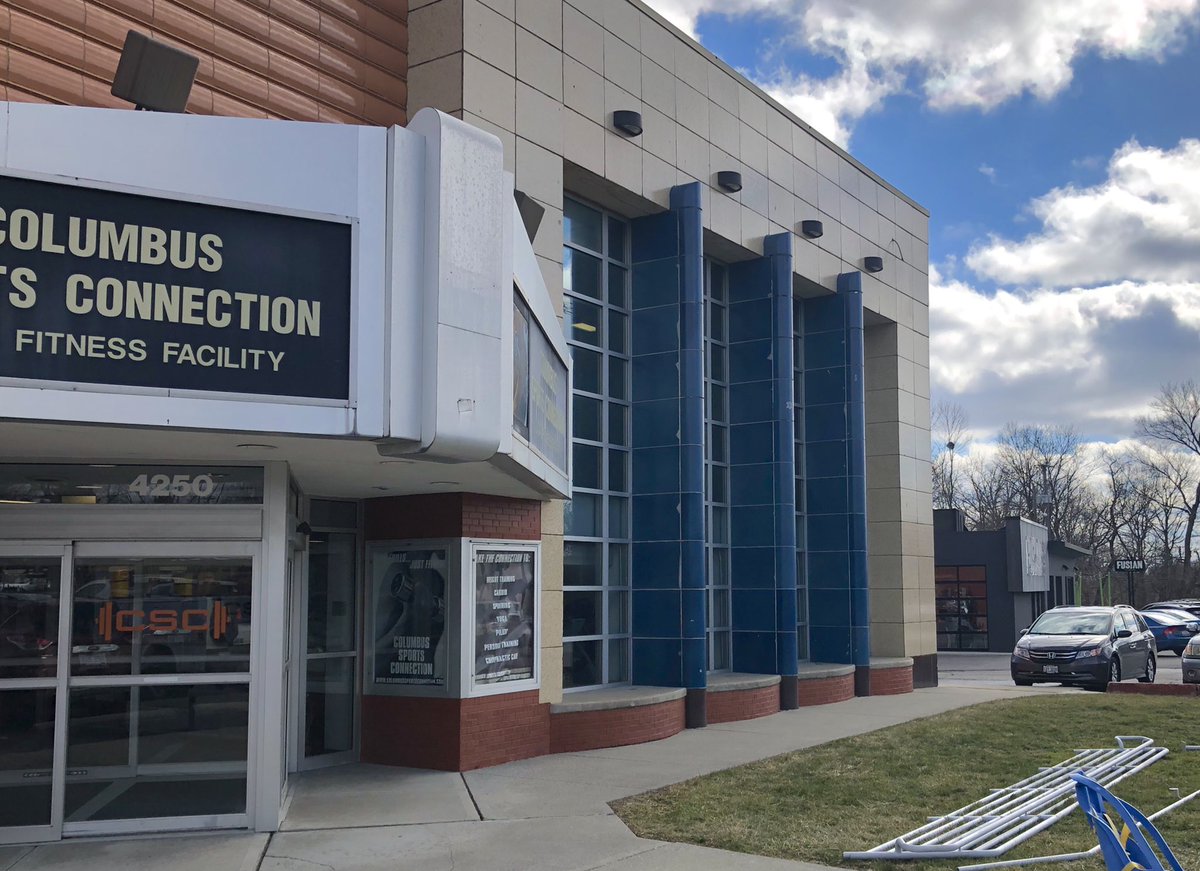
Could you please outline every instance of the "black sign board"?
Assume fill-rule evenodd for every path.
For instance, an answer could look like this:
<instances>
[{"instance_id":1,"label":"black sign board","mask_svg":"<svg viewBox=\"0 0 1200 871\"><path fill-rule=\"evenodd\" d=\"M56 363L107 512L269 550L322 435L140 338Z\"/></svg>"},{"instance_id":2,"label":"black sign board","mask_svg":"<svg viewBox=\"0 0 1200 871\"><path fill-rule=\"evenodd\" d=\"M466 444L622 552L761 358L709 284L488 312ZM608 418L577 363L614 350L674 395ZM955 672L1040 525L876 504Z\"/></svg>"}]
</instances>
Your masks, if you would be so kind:
<instances>
[{"instance_id":1,"label":"black sign board","mask_svg":"<svg viewBox=\"0 0 1200 871\"><path fill-rule=\"evenodd\" d=\"M533 679L535 675L535 634L536 598L534 552L528 550L480 549L475 553L475 648L474 679L476 684L493 684Z\"/></svg>"},{"instance_id":2,"label":"black sign board","mask_svg":"<svg viewBox=\"0 0 1200 871\"><path fill-rule=\"evenodd\" d=\"M0 176L0 377L341 400L349 397L351 232L349 224Z\"/></svg>"},{"instance_id":3,"label":"black sign board","mask_svg":"<svg viewBox=\"0 0 1200 871\"><path fill-rule=\"evenodd\" d=\"M1145 572L1146 568L1146 564L1144 559L1119 559L1114 561L1114 568L1117 571L1134 572Z\"/></svg>"}]
</instances>

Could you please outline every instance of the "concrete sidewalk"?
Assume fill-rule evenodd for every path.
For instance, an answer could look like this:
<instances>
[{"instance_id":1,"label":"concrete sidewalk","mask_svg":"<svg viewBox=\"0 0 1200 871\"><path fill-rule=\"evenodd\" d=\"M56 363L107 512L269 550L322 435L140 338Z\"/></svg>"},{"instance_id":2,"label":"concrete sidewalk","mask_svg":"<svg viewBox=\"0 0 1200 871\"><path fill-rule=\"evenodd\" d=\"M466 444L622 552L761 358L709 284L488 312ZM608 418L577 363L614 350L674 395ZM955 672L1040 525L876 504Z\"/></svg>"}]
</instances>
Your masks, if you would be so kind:
<instances>
[{"instance_id":1,"label":"concrete sidewalk","mask_svg":"<svg viewBox=\"0 0 1200 871\"><path fill-rule=\"evenodd\" d=\"M282 831L274 835L234 834L61 843L30 848L0 848L0 871L164 871L313 871L316 867L338 871L536 871L597 871L614 868L623 871L716 871L800 871L822 867L636 838L611 811L608 802L703 774L989 700L1014 696L1012 689L957 687L920 690L908 695L863 698L684 732L649 744L535 758L460 775L367 765L344 766L298 776Z\"/></svg>"}]
</instances>

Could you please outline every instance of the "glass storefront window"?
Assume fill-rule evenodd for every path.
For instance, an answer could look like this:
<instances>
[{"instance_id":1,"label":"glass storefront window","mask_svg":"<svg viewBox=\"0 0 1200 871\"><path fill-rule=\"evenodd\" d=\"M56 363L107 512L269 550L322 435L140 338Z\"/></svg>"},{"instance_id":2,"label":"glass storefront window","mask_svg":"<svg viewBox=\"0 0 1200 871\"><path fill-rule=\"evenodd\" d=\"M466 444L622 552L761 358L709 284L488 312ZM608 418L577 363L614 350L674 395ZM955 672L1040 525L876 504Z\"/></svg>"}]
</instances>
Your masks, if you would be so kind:
<instances>
[{"instance_id":1,"label":"glass storefront window","mask_svg":"<svg viewBox=\"0 0 1200 871\"><path fill-rule=\"evenodd\" d=\"M70 692L67 754L68 766L65 811L66 822L245 813L246 807L246 767L248 755L249 686L245 684L189 685L77 688Z\"/></svg>"},{"instance_id":2,"label":"glass storefront window","mask_svg":"<svg viewBox=\"0 0 1200 871\"><path fill-rule=\"evenodd\" d=\"M564 607L564 688L574 688L629 681L628 633L629 629L629 453L630 437L629 370L630 328L629 317L628 224L619 218L571 199L564 208L564 316L574 363L574 400L572 498L565 508Z\"/></svg>"},{"instance_id":3,"label":"glass storefront window","mask_svg":"<svg viewBox=\"0 0 1200 871\"><path fill-rule=\"evenodd\" d=\"M55 706L55 689L12 689L0 691L0 827L50 825L52 811L51 780L53 761Z\"/></svg>"},{"instance_id":4,"label":"glass storefront window","mask_svg":"<svg viewBox=\"0 0 1200 871\"><path fill-rule=\"evenodd\" d=\"M705 325L706 329L705 408L706 523L708 668L713 671L728 670L732 666L731 591L729 572L730 550L729 470L727 463L727 428L729 421L727 402L725 324L726 320L727 274L725 267L706 259L705 280Z\"/></svg>"},{"instance_id":5,"label":"glass storefront window","mask_svg":"<svg viewBox=\"0 0 1200 871\"><path fill-rule=\"evenodd\" d=\"M71 649L71 672L73 676L104 675L171 674L250 671L252 564L248 558L207 558L149 559L93 558L75 562Z\"/></svg>"},{"instance_id":6,"label":"glass storefront window","mask_svg":"<svg viewBox=\"0 0 1200 871\"><path fill-rule=\"evenodd\" d=\"M935 580L938 648L944 650L987 650L989 645L986 566L938 566L935 570Z\"/></svg>"},{"instance_id":7,"label":"glass storefront window","mask_svg":"<svg viewBox=\"0 0 1200 871\"><path fill-rule=\"evenodd\" d=\"M0 678L53 678L57 672L61 563L57 558L0 559Z\"/></svg>"}]
</instances>

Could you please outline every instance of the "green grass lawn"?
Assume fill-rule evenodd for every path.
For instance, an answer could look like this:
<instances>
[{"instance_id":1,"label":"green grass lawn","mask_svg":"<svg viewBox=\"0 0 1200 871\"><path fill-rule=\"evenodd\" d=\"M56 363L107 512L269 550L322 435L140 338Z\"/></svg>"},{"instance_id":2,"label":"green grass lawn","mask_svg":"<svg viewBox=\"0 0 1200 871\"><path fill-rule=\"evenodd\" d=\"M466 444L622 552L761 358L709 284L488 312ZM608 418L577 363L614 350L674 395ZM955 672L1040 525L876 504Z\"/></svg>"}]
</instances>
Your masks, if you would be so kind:
<instances>
[{"instance_id":1,"label":"green grass lawn","mask_svg":"<svg viewBox=\"0 0 1200 871\"><path fill-rule=\"evenodd\" d=\"M1200 752L1183 752L1184 744L1200 744L1200 701L1182 698L1066 694L990 702L724 771L614 803L615 810L638 836L832 865L898 871L926 871L955 868L960 862L865 862L842 859L843 850L866 850L922 825L928 816L946 813L985 796L989 789L1007 786L1070 757L1076 748L1115 747L1114 735L1145 735L1171 750L1170 756L1118 784L1113 791L1148 815L1175 800L1167 789L1177 786L1183 795L1200 788ZM1078 811L1001 858L1007 859L1087 850L1096 843ZM1200 797L1157 823L1185 869L1200 869ZM1058 866L1066 869L1103 868L1101 859Z\"/></svg>"}]
</instances>

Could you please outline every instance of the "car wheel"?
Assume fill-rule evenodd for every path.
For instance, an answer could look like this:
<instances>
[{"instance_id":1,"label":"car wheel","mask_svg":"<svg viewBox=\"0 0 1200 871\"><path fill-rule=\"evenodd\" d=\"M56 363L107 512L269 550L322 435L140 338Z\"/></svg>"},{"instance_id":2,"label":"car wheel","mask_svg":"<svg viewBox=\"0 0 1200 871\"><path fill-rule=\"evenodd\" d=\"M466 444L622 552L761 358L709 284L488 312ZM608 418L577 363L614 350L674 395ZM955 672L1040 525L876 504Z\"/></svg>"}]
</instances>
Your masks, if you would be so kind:
<instances>
[{"instance_id":1,"label":"car wheel","mask_svg":"<svg viewBox=\"0 0 1200 871\"><path fill-rule=\"evenodd\" d=\"M1137 679L1142 683L1153 683L1156 675L1156 662L1154 656L1150 656L1147 661L1146 672L1144 676Z\"/></svg>"},{"instance_id":2,"label":"car wheel","mask_svg":"<svg viewBox=\"0 0 1200 871\"><path fill-rule=\"evenodd\" d=\"M1119 683L1121 680L1121 666L1118 658L1115 654L1110 661L1109 672L1107 681L1105 681L1105 686L1109 683Z\"/></svg>"},{"instance_id":3,"label":"car wheel","mask_svg":"<svg viewBox=\"0 0 1200 871\"><path fill-rule=\"evenodd\" d=\"M1030 687L1034 684L1032 680L1014 678L1014 682L1016 686L1023 687Z\"/></svg>"}]
</instances>

